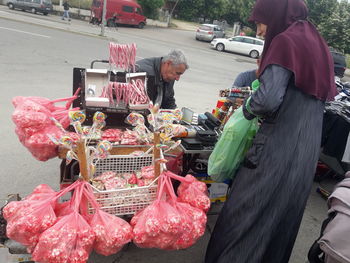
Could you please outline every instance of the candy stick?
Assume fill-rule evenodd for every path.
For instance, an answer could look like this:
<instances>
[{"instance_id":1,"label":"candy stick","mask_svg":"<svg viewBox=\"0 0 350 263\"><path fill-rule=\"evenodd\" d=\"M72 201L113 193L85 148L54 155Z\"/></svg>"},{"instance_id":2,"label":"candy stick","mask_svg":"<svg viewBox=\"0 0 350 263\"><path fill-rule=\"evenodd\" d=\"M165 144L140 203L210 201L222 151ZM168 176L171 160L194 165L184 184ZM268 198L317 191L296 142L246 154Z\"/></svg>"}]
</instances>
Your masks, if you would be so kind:
<instances>
[{"instance_id":1,"label":"candy stick","mask_svg":"<svg viewBox=\"0 0 350 263\"><path fill-rule=\"evenodd\" d=\"M159 132L155 132L154 135L154 151L153 149L154 156L154 160L156 160L160 158L160 154L161 150L157 147L155 146L159 144L160 144L160 136ZM154 169L155 177L157 178L160 174L161 167L159 162L155 162L154 165Z\"/></svg>"},{"instance_id":2,"label":"candy stick","mask_svg":"<svg viewBox=\"0 0 350 263\"><path fill-rule=\"evenodd\" d=\"M77 154L80 170L80 174L83 178L85 181L89 181L89 171L87 163L87 154L85 146L85 140L79 140L77 143Z\"/></svg>"},{"instance_id":3,"label":"candy stick","mask_svg":"<svg viewBox=\"0 0 350 263\"><path fill-rule=\"evenodd\" d=\"M66 131L63 127L60 122L57 121L54 117L50 117L50 118L54 123L56 126L57 127L63 132L66 133Z\"/></svg>"}]
</instances>

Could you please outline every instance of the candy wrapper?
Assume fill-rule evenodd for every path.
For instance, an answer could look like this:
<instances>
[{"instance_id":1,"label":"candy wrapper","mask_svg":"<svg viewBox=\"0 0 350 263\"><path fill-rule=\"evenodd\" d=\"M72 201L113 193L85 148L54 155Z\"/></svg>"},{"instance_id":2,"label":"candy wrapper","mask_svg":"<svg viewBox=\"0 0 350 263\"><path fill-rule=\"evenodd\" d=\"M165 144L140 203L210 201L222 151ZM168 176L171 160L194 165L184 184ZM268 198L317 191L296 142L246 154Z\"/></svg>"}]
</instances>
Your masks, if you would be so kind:
<instances>
[{"instance_id":1,"label":"candy wrapper","mask_svg":"<svg viewBox=\"0 0 350 263\"><path fill-rule=\"evenodd\" d=\"M127 130L123 133L120 144L125 145L137 145L139 144L139 140L137 139L139 138L138 133L134 131Z\"/></svg>"},{"instance_id":2,"label":"candy wrapper","mask_svg":"<svg viewBox=\"0 0 350 263\"><path fill-rule=\"evenodd\" d=\"M146 166L141 168L141 177L145 179L153 179L155 178L154 167L153 165L149 166Z\"/></svg>"},{"instance_id":3,"label":"candy wrapper","mask_svg":"<svg viewBox=\"0 0 350 263\"><path fill-rule=\"evenodd\" d=\"M105 140L112 142L119 142L121 141L123 132L119 129L108 129L104 131L103 131L102 135L102 139Z\"/></svg>"}]
</instances>

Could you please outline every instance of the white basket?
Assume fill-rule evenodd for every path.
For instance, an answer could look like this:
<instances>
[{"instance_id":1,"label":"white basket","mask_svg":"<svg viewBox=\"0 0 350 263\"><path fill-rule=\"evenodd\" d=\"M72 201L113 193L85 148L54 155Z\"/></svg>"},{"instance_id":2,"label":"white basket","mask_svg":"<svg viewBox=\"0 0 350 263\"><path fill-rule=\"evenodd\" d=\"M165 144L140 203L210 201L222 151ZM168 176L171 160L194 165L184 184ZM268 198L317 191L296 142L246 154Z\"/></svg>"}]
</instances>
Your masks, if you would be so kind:
<instances>
[{"instance_id":1,"label":"white basket","mask_svg":"<svg viewBox=\"0 0 350 263\"><path fill-rule=\"evenodd\" d=\"M92 186L96 200L100 205L101 209L107 213L119 216L126 215L132 215L149 205L153 201L156 199L157 187L157 182L158 178L156 178L150 185L142 187L136 187L123 189L109 190L99 190L93 186ZM146 154L142 156L118 155L109 156L105 159L100 159L96 164L95 177L107 171L113 171L117 173L126 173L138 171L143 167L151 165L153 162L153 155L149 154ZM89 212L93 212L92 207Z\"/></svg>"}]
</instances>

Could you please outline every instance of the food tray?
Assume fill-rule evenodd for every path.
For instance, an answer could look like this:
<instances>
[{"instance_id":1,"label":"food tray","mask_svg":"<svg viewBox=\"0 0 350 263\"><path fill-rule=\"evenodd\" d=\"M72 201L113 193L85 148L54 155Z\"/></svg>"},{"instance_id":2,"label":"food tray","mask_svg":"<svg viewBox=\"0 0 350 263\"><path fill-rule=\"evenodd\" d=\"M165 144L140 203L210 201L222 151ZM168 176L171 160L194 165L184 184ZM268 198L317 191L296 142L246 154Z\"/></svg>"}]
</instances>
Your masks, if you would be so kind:
<instances>
[{"instance_id":1,"label":"food tray","mask_svg":"<svg viewBox=\"0 0 350 263\"><path fill-rule=\"evenodd\" d=\"M138 211L148 206L153 201L156 199L158 177L150 185L142 187L136 187L123 189L109 190L100 190L93 186L92 186L96 200L100 205L102 210L106 212L117 216L132 215ZM105 159L100 159L96 164L95 177L107 171L113 171L117 173L126 173L138 171L143 167L151 165L153 162L153 154L145 154L141 156L119 155L113 155L109 156ZM93 208L90 208L90 212L93 213Z\"/></svg>"}]
</instances>

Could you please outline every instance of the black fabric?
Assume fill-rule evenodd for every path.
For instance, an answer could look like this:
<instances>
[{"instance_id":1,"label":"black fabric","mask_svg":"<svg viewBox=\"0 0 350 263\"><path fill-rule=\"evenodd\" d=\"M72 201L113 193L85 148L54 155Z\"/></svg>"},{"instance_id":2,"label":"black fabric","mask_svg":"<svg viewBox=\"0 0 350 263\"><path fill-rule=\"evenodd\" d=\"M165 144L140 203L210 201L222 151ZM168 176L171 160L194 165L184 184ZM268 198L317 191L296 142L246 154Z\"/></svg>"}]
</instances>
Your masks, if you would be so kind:
<instances>
[{"instance_id":1,"label":"black fabric","mask_svg":"<svg viewBox=\"0 0 350 263\"><path fill-rule=\"evenodd\" d=\"M63 6L64 8L64 10L69 10L70 6L68 2L64 2Z\"/></svg>"},{"instance_id":2,"label":"black fabric","mask_svg":"<svg viewBox=\"0 0 350 263\"><path fill-rule=\"evenodd\" d=\"M159 102L161 109L175 109L177 106L175 102L174 93L174 81L167 82L163 81L161 77L160 68L162 60L162 57L154 57L152 58L148 58L140 60L136 62L136 72L146 72L148 77L147 86L147 92L150 99L154 104Z\"/></svg>"},{"instance_id":3,"label":"black fabric","mask_svg":"<svg viewBox=\"0 0 350 263\"><path fill-rule=\"evenodd\" d=\"M342 160L347 142L348 135L350 130L350 124L341 117L334 113L330 112L325 112L324 117L323 126L322 141L323 153L333 157L340 161Z\"/></svg>"},{"instance_id":4,"label":"black fabric","mask_svg":"<svg viewBox=\"0 0 350 263\"><path fill-rule=\"evenodd\" d=\"M321 135L324 106L323 102L303 92L296 88L290 75L286 70L278 66L272 66L278 68L267 68L262 76L262 85L252 97L250 104L253 113L264 118L251 147L245 155L253 167L241 166L237 172L230 195L225 203L217 221L208 246L205 261L207 263L288 263L291 252L297 235L311 187L320 151ZM264 77L272 74L269 81Z\"/></svg>"}]
</instances>

